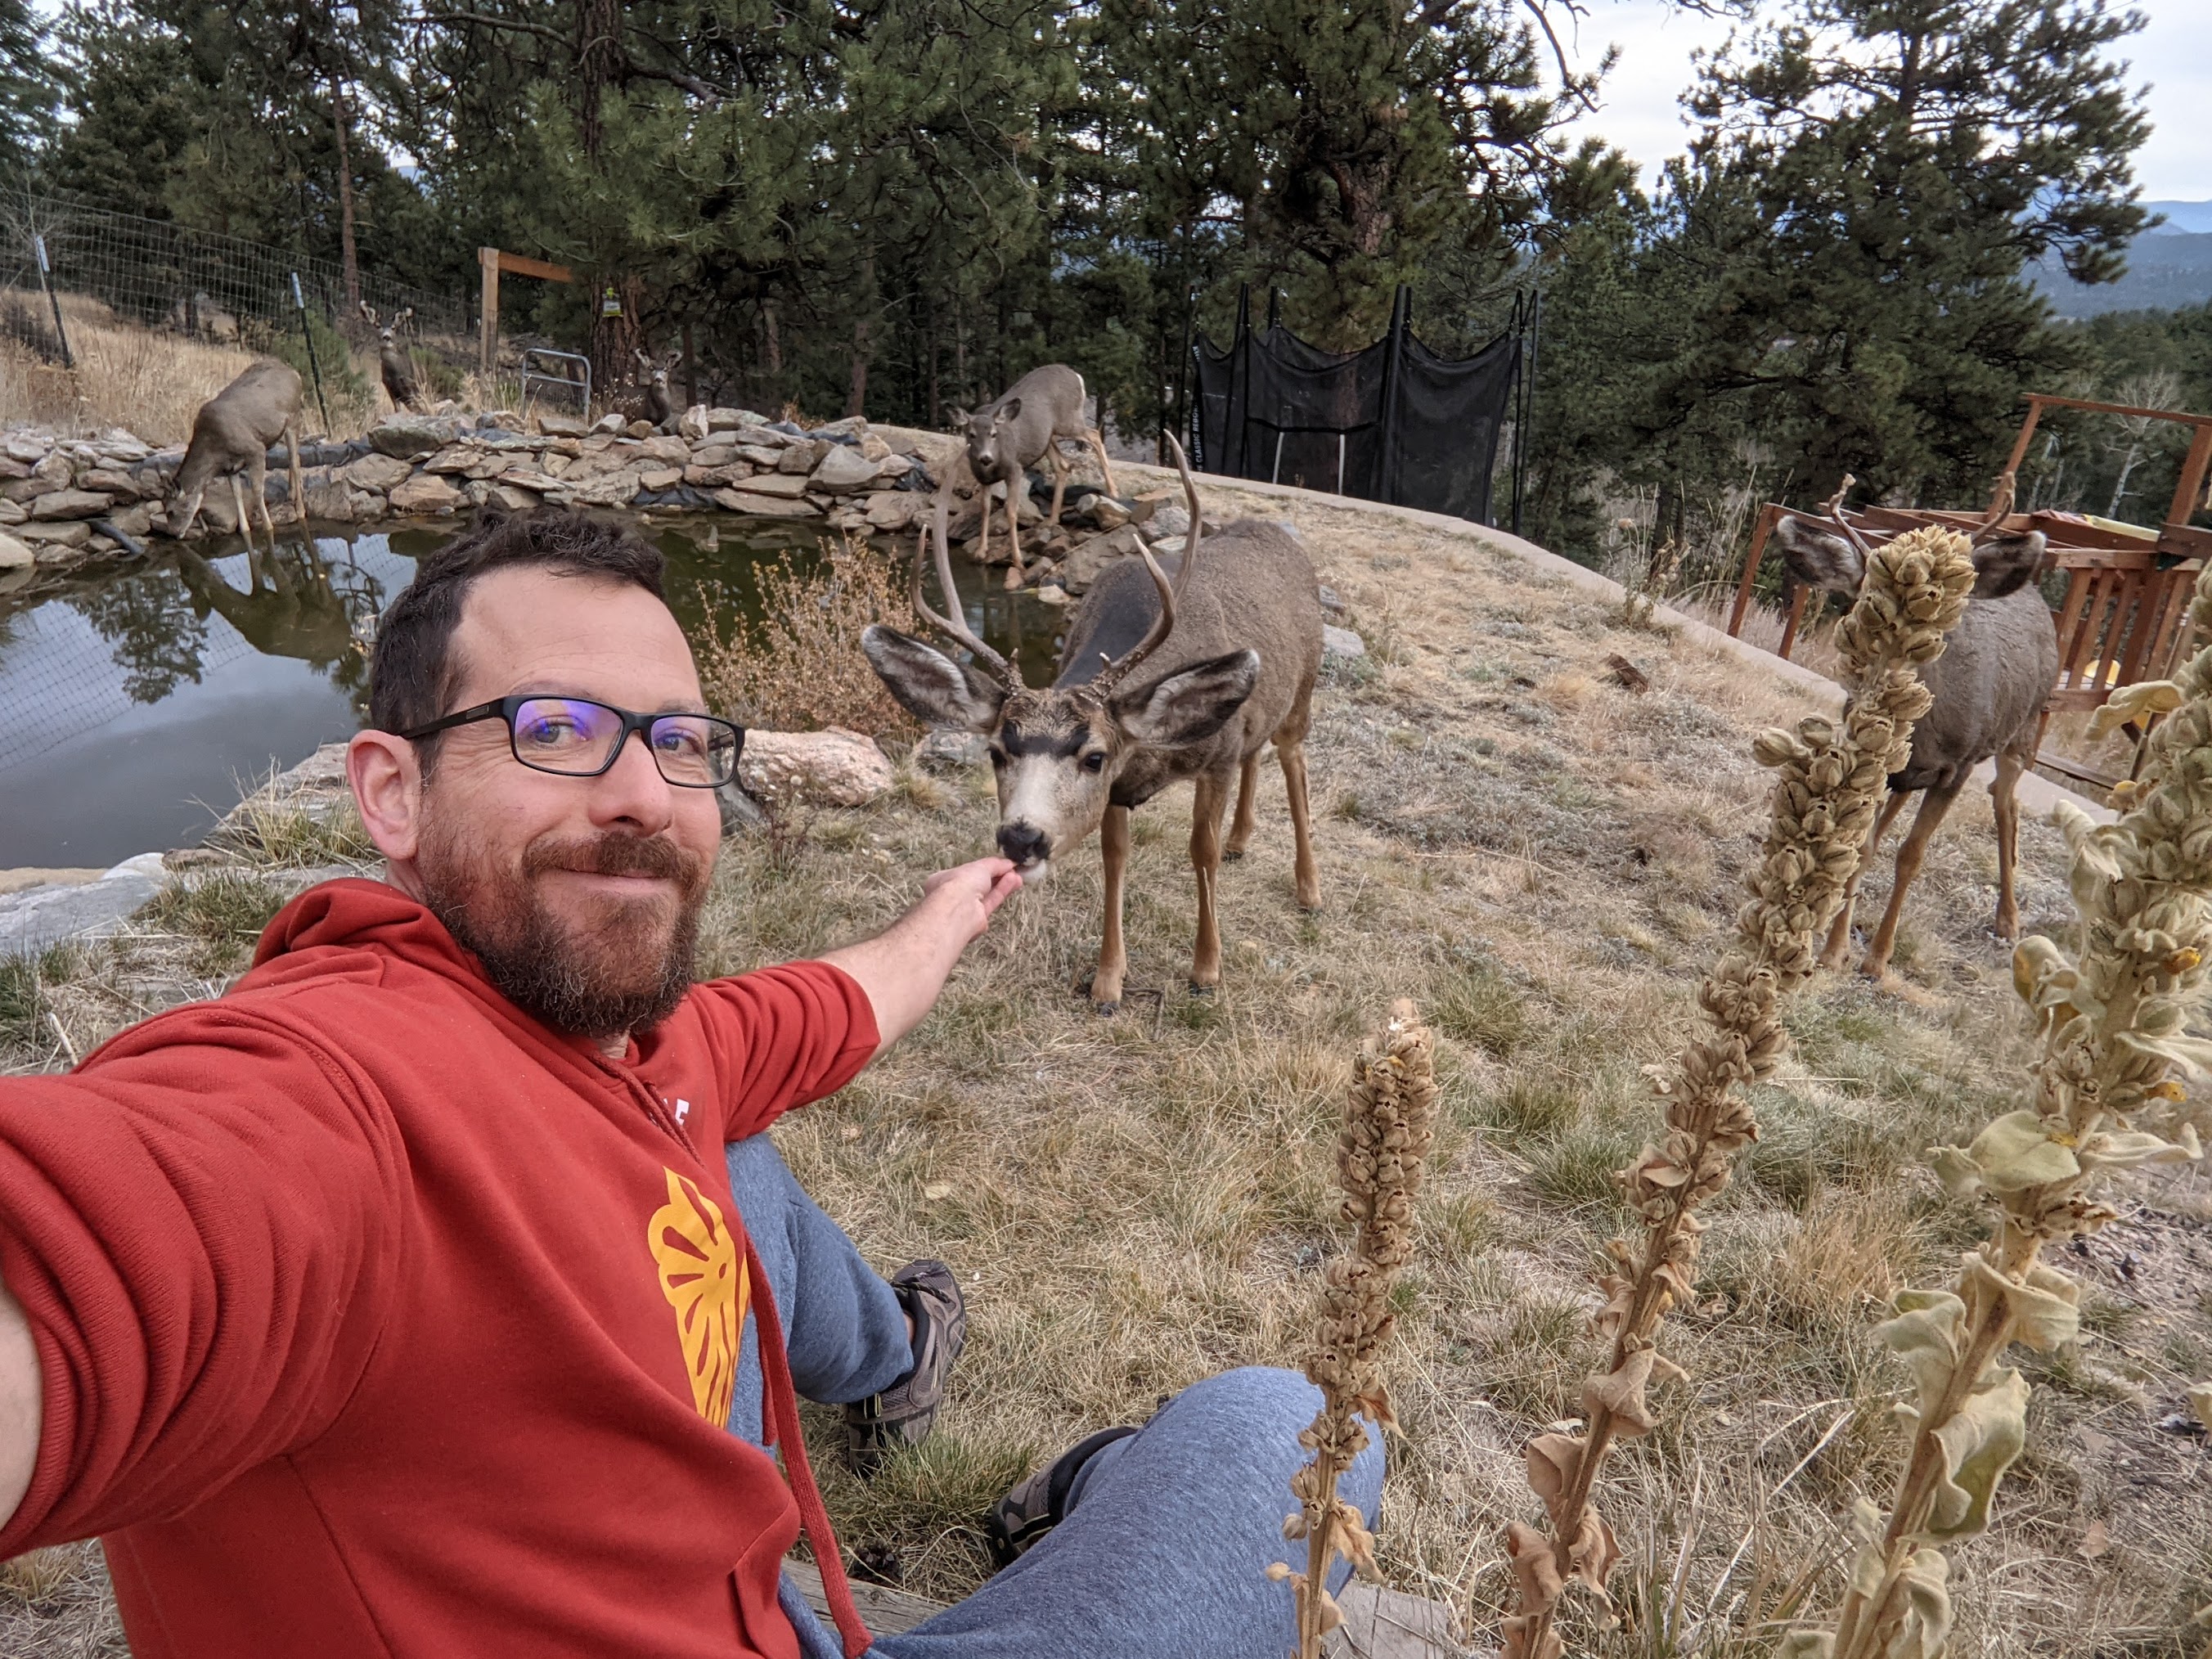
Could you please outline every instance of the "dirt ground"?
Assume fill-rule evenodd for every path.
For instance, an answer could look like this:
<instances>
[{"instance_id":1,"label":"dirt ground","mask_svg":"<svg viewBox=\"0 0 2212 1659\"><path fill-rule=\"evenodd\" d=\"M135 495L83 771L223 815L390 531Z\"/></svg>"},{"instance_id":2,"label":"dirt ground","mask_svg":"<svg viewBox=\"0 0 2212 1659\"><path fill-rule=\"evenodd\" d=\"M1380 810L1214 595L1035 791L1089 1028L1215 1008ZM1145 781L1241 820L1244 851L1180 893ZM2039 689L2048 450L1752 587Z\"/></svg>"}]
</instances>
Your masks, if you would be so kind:
<instances>
[{"instance_id":1,"label":"dirt ground","mask_svg":"<svg viewBox=\"0 0 2212 1659\"><path fill-rule=\"evenodd\" d=\"M1227 1365L1298 1363L1339 1227L1330 1177L1335 1116L1357 1040L1398 994L1415 997L1437 1030L1446 1106L1389 1368L1401 1421L1379 1534L1390 1580L1451 1604L1470 1643L1492 1645L1507 1587L1498 1540L1508 1518L1534 1518L1518 1448L1577 1410L1600 1246L1622 1219L1608 1179L1657 1122L1639 1071L1678 1045L1755 856L1765 786L1747 738L1810 707L1758 672L1649 629L1481 542L1322 502L1286 503L1208 486L1209 514L1291 518L1370 651L1334 668L1318 696L1310 754L1324 909L1296 908L1279 783L1264 771L1258 840L1222 880L1226 975L1211 1001L1185 989L1193 908L1185 790L1137 813L1127 910L1133 993L1109 1021L1077 995L1101 929L1097 854L1084 848L1014 902L918 1035L843 1095L787 1119L776 1138L802 1180L885 1271L919 1255L951 1262L969 1297L971 1336L935 1438L869 1485L825 1474L831 1511L864 1572L937 1597L960 1595L986 1572L979 1522L1006 1484L1088 1430L1145 1418L1159 1397ZM1886 1500L1903 1437L1893 1413L1906 1380L1868 1336L1896 1288L1946 1284L1984 1218L1947 1198L1918 1159L2012 1103L2027 1052L1992 916L1996 860L1986 799L1966 796L1936 842L1899 939L1898 988L1824 976L1790 1011L1794 1055L1757 1103L1765 1130L1710 1231L1698 1299L1667 1345L1691 1377L1656 1390L1663 1426L1613 1457L1599 1495L1626 1549L1610 1613L1584 1597L1566 1621L1571 1652L1644 1656L1756 1654L1837 1600L1851 1499ZM2028 1449L2004 1486L1993 1531L1951 1550L1960 1656L2195 1656L2189 1611L2212 1598L2212 1455L2185 1421L2183 1389L2212 1374L2212 1181L2197 1169L2120 1188L2124 1220L2067 1262L2088 1285L2080 1344L2025 1368L2037 1384ZM912 899L923 872L986 851L995 817L987 770L943 780L914 774L878 808L826 812L727 844L705 933L709 973L819 950L878 927ZM155 1004L213 987L236 958L238 920L179 915L139 939L52 963L1 1057L21 1069L64 1061L47 1012L78 1048ZM83 1555L16 1564L0 1589L0 1653L47 1656L122 1652ZM2027 827L2021 908L2031 932L2071 926L2057 833ZM835 1422L822 1414L817 1469L834 1469ZM1649 679L1634 693L1608 677L1616 653ZM272 835L295 866L333 855Z\"/></svg>"}]
</instances>

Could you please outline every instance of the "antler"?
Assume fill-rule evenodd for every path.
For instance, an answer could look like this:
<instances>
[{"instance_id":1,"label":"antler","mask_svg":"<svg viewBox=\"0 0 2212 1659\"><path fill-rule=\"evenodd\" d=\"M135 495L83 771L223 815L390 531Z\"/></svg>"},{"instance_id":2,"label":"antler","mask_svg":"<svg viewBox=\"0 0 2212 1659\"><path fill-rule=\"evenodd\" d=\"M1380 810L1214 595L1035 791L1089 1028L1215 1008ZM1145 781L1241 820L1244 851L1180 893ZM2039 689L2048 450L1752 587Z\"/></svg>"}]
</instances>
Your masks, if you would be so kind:
<instances>
[{"instance_id":1,"label":"antler","mask_svg":"<svg viewBox=\"0 0 2212 1659\"><path fill-rule=\"evenodd\" d=\"M1011 685L1015 678L1006 659L985 643L960 621L961 608L951 568L948 535L949 503L945 494L940 493L934 509L933 523L935 569L951 617L943 616L928 605L923 593L921 550L918 548L913 568L911 600L916 613L949 638L969 649L986 672Z\"/></svg>"},{"instance_id":2,"label":"antler","mask_svg":"<svg viewBox=\"0 0 2212 1659\"><path fill-rule=\"evenodd\" d=\"M363 300L358 302L360 313L369 322L372 327L379 326L377 314L372 305Z\"/></svg>"},{"instance_id":3,"label":"antler","mask_svg":"<svg viewBox=\"0 0 2212 1659\"><path fill-rule=\"evenodd\" d=\"M1109 693L1173 633L1178 603L1187 589L1195 563L1201 535L1200 507L1184 452L1178 440L1170 438L1186 495L1189 527L1180 563L1172 587L1148 547L1139 544L1139 553L1158 592L1161 603L1160 614L1139 643L1118 659L1109 660L1091 684L1101 696Z\"/></svg>"}]
</instances>

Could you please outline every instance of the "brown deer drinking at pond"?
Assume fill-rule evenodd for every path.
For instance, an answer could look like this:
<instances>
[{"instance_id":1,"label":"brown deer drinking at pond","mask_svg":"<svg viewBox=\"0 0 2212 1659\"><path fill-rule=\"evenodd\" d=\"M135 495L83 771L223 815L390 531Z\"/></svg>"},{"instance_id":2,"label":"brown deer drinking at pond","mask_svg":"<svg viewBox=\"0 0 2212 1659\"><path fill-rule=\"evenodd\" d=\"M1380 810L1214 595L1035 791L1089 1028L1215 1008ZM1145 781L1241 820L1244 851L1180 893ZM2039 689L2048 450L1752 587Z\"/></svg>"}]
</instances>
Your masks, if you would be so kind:
<instances>
[{"instance_id":1,"label":"brown deer drinking at pond","mask_svg":"<svg viewBox=\"0 0 2212 1659\"><path fill-rule=\"evenodd\" d=\"M925 604L918 554L913 589L915 611L975 659L965 665L921 641L878 624L862 635L868 659L899 702L927 724L987 734L1002 810L998 847L1032 881L1098 828L1104 875L1104 936L1089 994L1102 1014L1116 1012L1127 969L1121 906L1133 810L1176 781L1194 782L1190 857L1197 878L1197 938L1189 981L1195 994L1209 994L1221 975L1214 884L1222 860L1241 856L1251 836L1258 758L1271 738L1285 776L1294 834L1296 896L1306 909L1320 905L1320 888L1311 842L1304 743L1322 656L1322 613L1315 571L1297 536L1278 524L1239 520L1200 543L1199 499L1178 446L1192 527L1172 582L1150 552L1109 566L1072 618L1056 679L1049 690L1022 687L1005 660L965 626L951 575L943 497L933 517L934 564L948 610L941 616ZM1225 848L1220 826L1232 784L1240 791Z\"/></svg>"},{"instance_id":2,"label":"brown deer drinking at pond","mask_svg":"<svg viewBox=\"0 0 2212 1659\"><path fill-rule=\"evenodd\" d=\"M398 331L411 320L413 313L411 306L396 314L389 325L380 327L377 312L365 301L360 302L360 311L372 328L380 328L380 372L382 384L396 411L415 410L420 392L413 363L405 348L398 343Z\"/></svg>"},{"instance_id":3,"label":"brown deer drinking at pond","mask_svg":"<svg viewBox=\"0 0 2212 1659\"><path fill-rule=\"evenodd\" d=\"M1972 550L1978 579L1966 612L1942 656L1918 671L1934 703L1915 728L1908 763L1888 779L1891 792L1875 824L1858 872L1873 861L1885 832L1911 793L1923 792L1923 803L1898 853L1887 907L1860 969L1872 978L1886 977L1907 891L1922 866L1927 846L1977 764L1995 759L1990 792L1996 823L1999 889L1994 930L2007 940L2018 937L2019 918L2014 884L2018 842L2017 781L2033 762L2043 708L2057 678L2059 655L2055 623L2035 581L2044 556L2044 536L2030 533L1986 538ZM1852 541L1801 519L1784 519L1773 532L1791 574L1814 587L1855 597L1865 575L1865 555ZM1841 969L1850 951L1853 902L1859 877L1852 876L1821 958L1826 967Z\"/></svg>"},{"instance_id":4,"label":"brown deer drinking at pond","mask_svg":"<svg viewBox=\"0 0 2212 1659\"><path fill-rule=\"evenodd\" d=\"M1004 483L1006 526L1012 547L1012 563L1004 586L1010 591L1021 588L1025 579L1019 536L1018 501L1028 489L1026 470L1041 459L1048 459L1054 471L1054 485L1048 522L1057 527L1071 467L1058 447L1063 439L1087 442L1097 453L1109 495L1115 489L1101 431L1085 423L1086 389L1081 374L1066 365L1052 364L1032 369L997 400L971 414L955 409L955 421L964 428L968 463L984 491L977 563L988 562L990 532L989 486Z\"/></svg>"},{"instance_id":5,"label":"brown deer drinking at pond","mask_svg":"<svg viewBox=\"0 0 2212 1659\"><path fill-rule=\"evenodd\" d=\"M240 485L241 472L252 501L258 504L273 550L276 537L266 501L266 453L281 436L286 442L290 459L291 502L296 521L305 525L305 499L298 435L302 392L301 376L286 364L266 360L253 363L196 412L189 446L176 473L170 535L180 539L189 534L198 517L208 482L226 473L230 479L240 532L251 544L250 507Z\"/></svg>"}]
</instances>

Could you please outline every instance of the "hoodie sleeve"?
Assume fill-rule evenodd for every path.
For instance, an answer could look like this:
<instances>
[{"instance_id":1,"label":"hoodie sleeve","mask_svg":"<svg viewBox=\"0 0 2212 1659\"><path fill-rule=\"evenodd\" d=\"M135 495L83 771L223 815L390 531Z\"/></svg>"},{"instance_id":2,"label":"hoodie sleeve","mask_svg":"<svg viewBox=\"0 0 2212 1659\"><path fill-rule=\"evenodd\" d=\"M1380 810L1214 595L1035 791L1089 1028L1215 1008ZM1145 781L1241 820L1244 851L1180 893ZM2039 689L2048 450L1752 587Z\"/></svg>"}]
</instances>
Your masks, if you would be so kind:
<instances>
[{"instance_id":1,"label":"hoodie sleeve","mask_svg":"<svg viewBox=\"0 0 2212 1659\"><path fill-rule=\"evenodd\" d=\"M45 1418L37 1465L27 1498L0 1534L0 1555L177 1514L251 1466L305 1444L328 1425L359 1378L380 1328L394 1278L405 1171L399 1136L368 1079L274 1018L208 1006L148 1023L105 1047L71 1076L0 1081L0 1277L26 1310L42 1364Z\"/></svg>"},{"instance_id":2,"label":"hoodie sleeve","mask_svg":"<svg viewBox=\"0 0 2212 1659\"><path fill-rule=\"evenodd\" d=\"M833 1094L856 1076L874 1054L880 1039L872 1005L862 988L849 975L826 963L800 961L704 984L696 994L725 1104L724 1140L736 1141L763 1131L786 1111Z\"/></svg>"}]
</instances>

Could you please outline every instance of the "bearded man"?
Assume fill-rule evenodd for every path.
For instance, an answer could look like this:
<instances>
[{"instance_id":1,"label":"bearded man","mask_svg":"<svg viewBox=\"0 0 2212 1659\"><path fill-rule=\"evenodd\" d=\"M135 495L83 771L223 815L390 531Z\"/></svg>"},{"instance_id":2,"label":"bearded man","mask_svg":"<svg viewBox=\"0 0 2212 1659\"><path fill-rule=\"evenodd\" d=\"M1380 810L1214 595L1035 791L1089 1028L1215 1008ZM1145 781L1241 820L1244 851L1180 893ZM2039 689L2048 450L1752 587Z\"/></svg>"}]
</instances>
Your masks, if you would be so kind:
<instances>
[{"instance_id":1,"label":"bearded man","mask_svg":"<svg viewBox=\"0 0 2212 1659\"><path fill-rule=\"evenodd\" d=\"M693 949L743 731L706 711L687 643L662 598L660 556L629 531L549 510L484 525L428 559L380 624L367 729L349 747L349 781L387 876L312 888L269 924L251 971L220 999L171 1011L115 1037L67 1077L0 1081L0 1559L42 1543L100 1534L137 1659L510 1654L852 1659L869 1649L804 1451L796 1395L845 1404L847 1454L860 1471L927 1432L966 1325L957 1286L940 1263L915 1263L885 1284L792 1181L763 1132L784 1111L834 1092L925 1017L958 958L1020 881L998 858L930 876L915 908L881 935L807 961L694 984ZM1262 1577L1314 1392L1285 1374L1249 1369L1194 1385L1144 1428L1096 1434L1006 1495L991 1522L1012 1568L920 1630L874 1644L889 1659L1280 1652L1290 1597ZM780 1569L804 1528L838 1631L823 1629ZM1370 1456L1352 1482L1370 1516L1381 1473Z\"/></svg>"}]
</instances>

